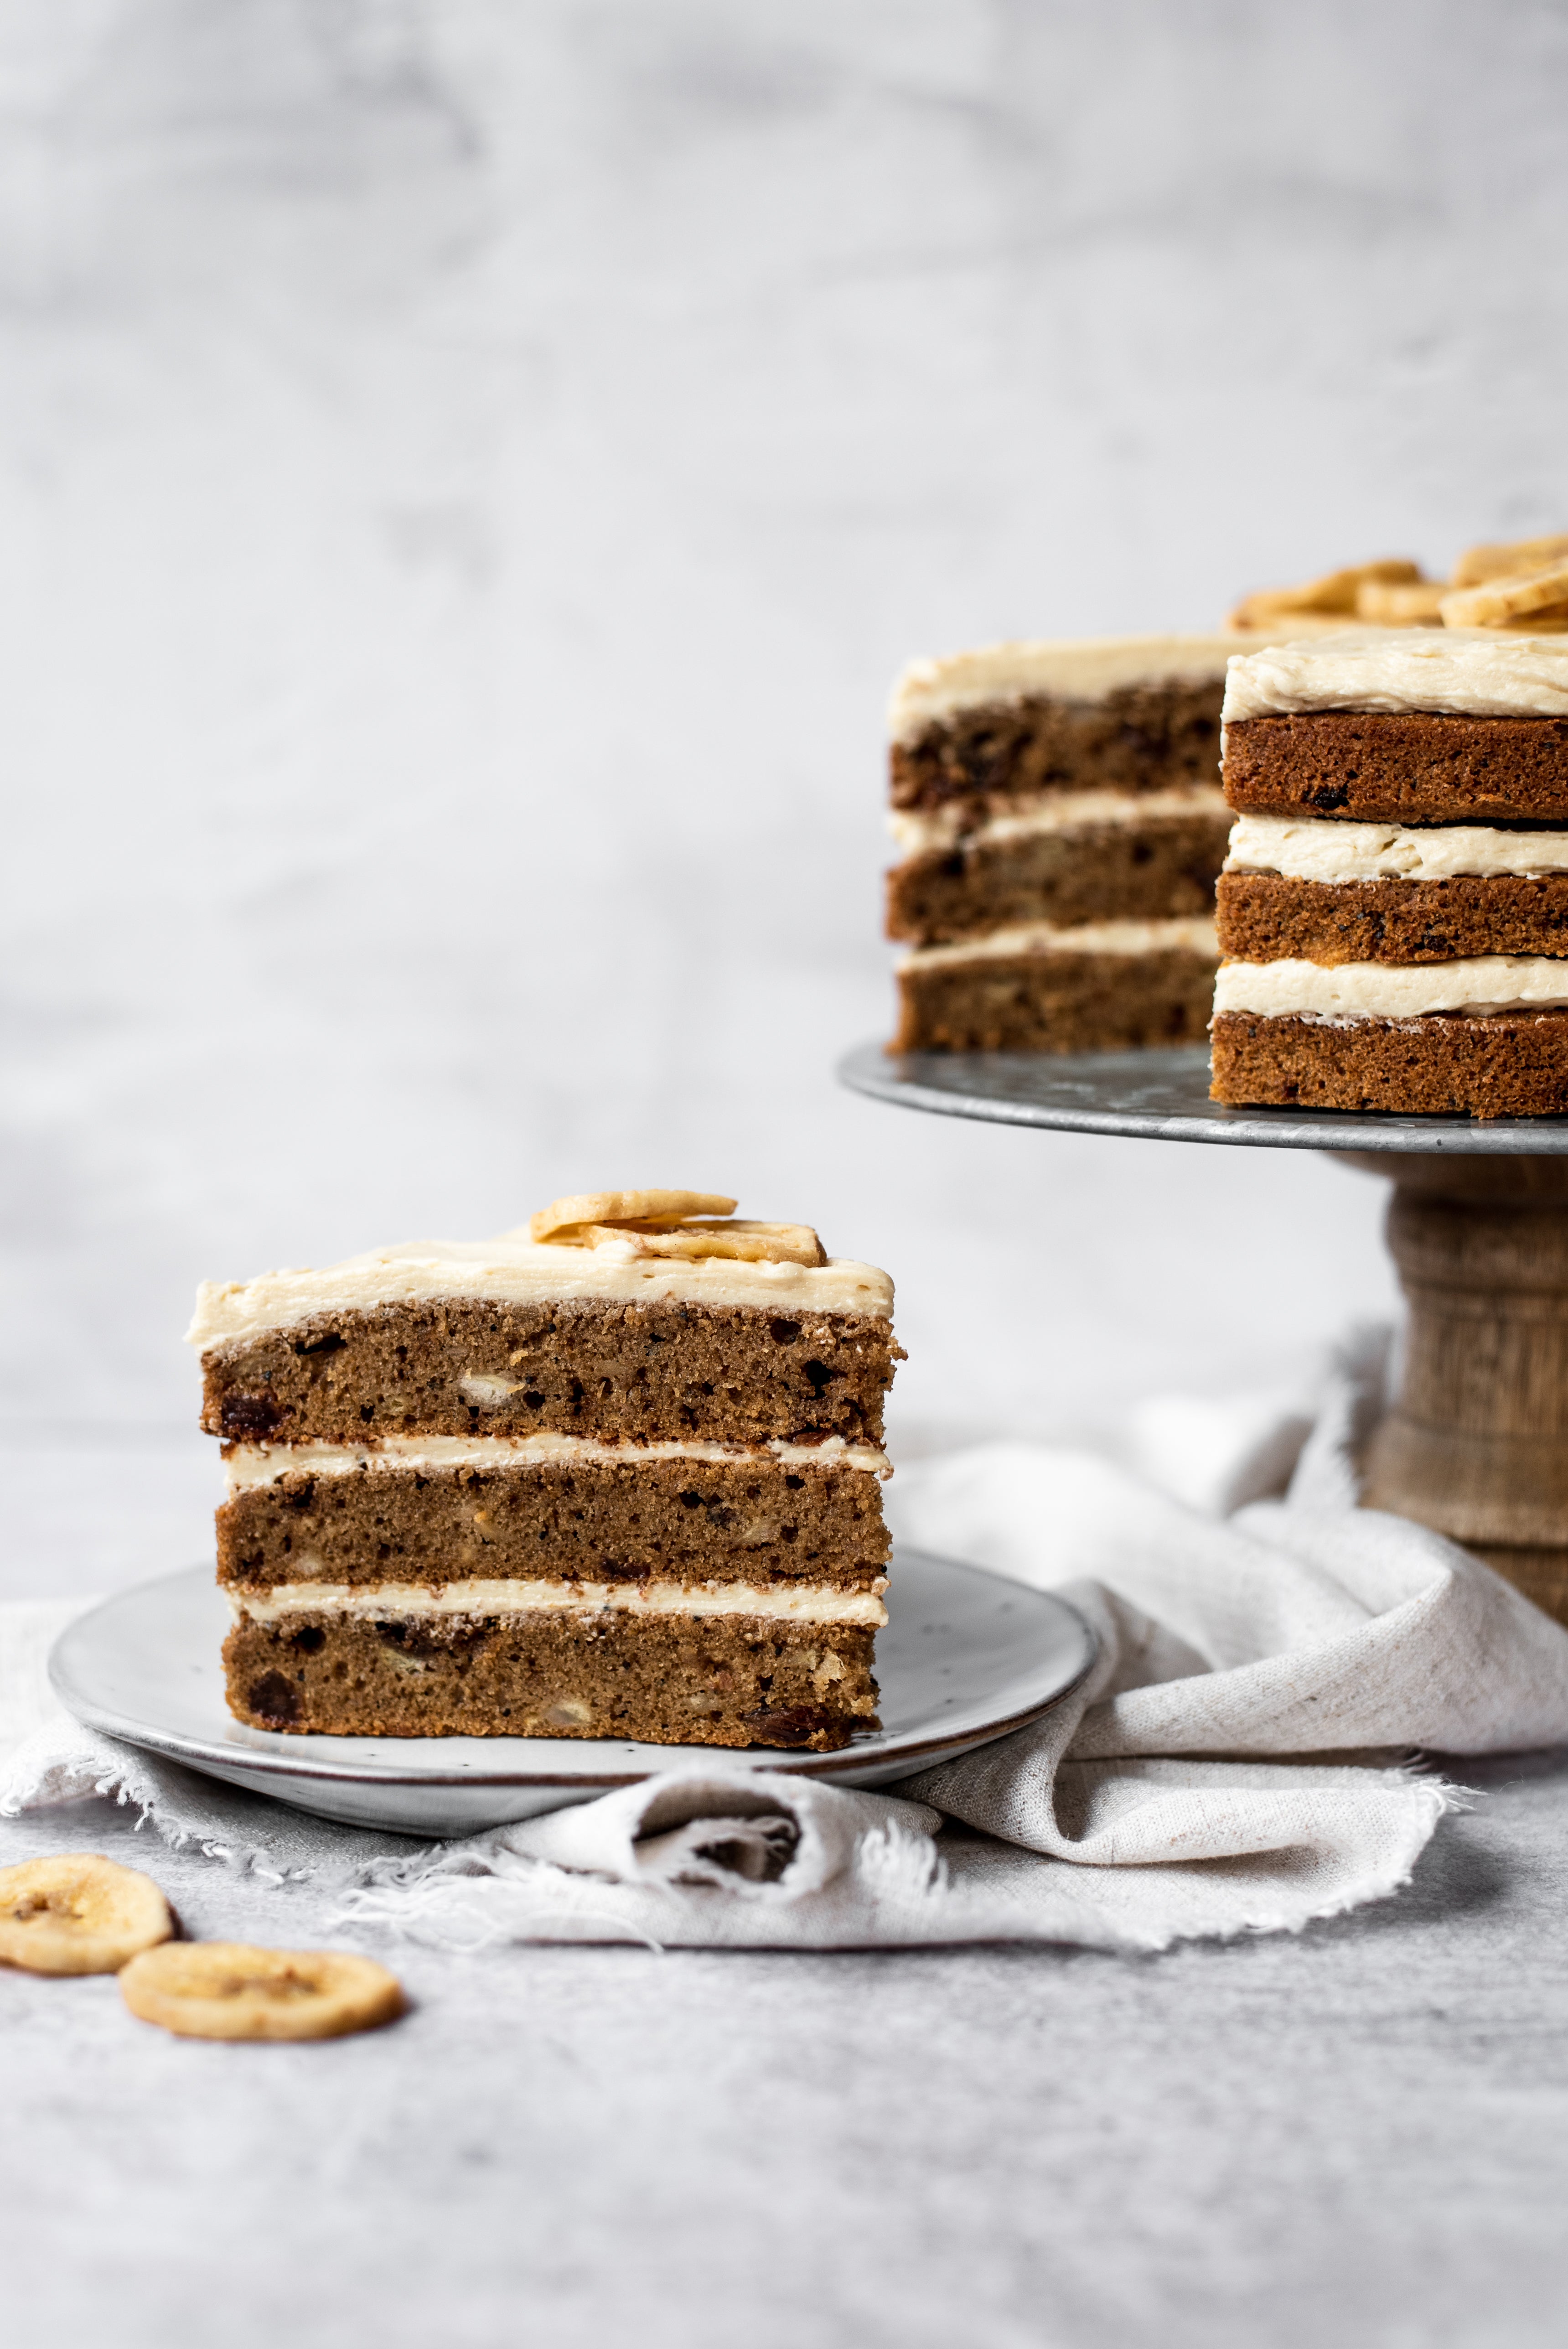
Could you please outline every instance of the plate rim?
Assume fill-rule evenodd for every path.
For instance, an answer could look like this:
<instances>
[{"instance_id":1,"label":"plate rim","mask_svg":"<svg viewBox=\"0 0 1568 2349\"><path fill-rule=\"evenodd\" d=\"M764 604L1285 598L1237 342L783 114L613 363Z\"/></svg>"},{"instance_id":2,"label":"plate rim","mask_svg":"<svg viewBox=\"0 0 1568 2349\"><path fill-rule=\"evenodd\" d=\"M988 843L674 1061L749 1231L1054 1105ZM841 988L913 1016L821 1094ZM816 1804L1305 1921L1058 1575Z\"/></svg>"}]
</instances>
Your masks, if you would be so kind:
<instances>
[{"instance_id":1,"label":"plate rim","mask_svg":"<svg viewBox=\"0 0 1568 2349\"><path fill-rule=\"evenodd\" d=\"M193 1579L211 1570L199 1564L145 1579L104 1598L64 1627L51 1645L46 1663L50 1686L60 1703L82 1726L142 1750L161 1754L198 1770L205 1764L308 1782L385 1788L556 1788L611 1793L663 1774L659 1764L596 1774L550 1771L431 1770L403 1774L237 1743L232 1745L153 1728L75 1694L66 1679L63 1656L76 1635L112 1608L160 1586ZM994 1743L1043 1717L1079 1689L1099 1659L1099 1635L1085 1615L1059 1594L990 1572L989 1568L901 1544L901 1553L1017 1590L1067 1617L1079 1636L1082 1654L1070 1678L1048 1695L975 1732L935 1733L876 1751L851 1744L829 1754L794 1753L787 1749L670 1745L671 1768L691 1762L770 1770L807 1777L826 1777L859 1769L932 1766L955 1744L965 1753ZM405 1741L435 1747L446 1740Z\"/></svg>"}]
</instances>

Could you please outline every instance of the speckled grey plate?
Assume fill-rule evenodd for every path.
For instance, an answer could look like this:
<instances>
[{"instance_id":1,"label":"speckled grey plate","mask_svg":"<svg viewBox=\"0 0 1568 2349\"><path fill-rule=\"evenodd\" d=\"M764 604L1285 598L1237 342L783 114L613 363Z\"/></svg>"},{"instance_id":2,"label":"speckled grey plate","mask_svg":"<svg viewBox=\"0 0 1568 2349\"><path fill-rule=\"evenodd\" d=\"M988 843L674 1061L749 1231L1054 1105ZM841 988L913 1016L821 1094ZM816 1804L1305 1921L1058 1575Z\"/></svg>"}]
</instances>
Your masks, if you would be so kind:
<instances>
[{"instance_id":1,"label":"speckled grey plate","mask_svg":"<svg viewBox=\"0 0 1568 2349\"><path fill-rule=\"evenodd\" d=\"M876 1647L883 1725L838 1754L523 1738L380 1739L267 1733L236 1723L226 1710L219 1653L231 1617L208 1566L148 1583L104 1602L67 1628L50 1656L50 1678L64 1706L87 1726L309 1812L360 1826L431 1836L472 1832L582 1802L657 1772L699 1763L706 1771L782 1770L854 1787L876 1787L988 1743L1036 1718L1077 1686L1094 1659L1094 1635L1079 1615L1057 1598L947 1561L896 1549L889 1594L890 1620Z\"/></svg>"},{"instance_id":2,"label":"speckled grey plate","mask_svg":"<svg viewBox=\"0 0 1568 2349\"><path fill-rule=\"evenodd\" d=\"M1456 1116L1233 1107L1209 1099L1209 1053L1206 1045L1081 1054L932 1053L891 1054L871 1043L849 1054L838 1069L842 1083L872 1098L930 1112L1042 1128L1210 1143L1333 1151L1542 1155L1568 1153L1568 1118L1511 1118L1483 1121Z\"/></svg>"}]
</instances>

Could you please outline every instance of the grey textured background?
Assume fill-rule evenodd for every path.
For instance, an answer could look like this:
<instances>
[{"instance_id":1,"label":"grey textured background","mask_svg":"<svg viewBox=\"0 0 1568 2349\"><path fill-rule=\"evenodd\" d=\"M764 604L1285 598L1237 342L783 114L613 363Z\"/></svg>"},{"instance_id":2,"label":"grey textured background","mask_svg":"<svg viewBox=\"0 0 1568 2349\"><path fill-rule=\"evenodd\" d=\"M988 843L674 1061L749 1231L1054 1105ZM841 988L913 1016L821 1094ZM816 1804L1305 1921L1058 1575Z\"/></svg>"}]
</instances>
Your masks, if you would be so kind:
<instances>
[{"instance_id":1,"label":"grey textured background","mask_svg":"<svg viewBox=\"0 0 1568 2349\"><path fill-rule=\"evenodd\" d=\"M195 1381L179 1341L193 1285L423 1233L484 1234L567 1187L660 1179L734 1187L748 1210L815 1218L832 1249L885 1262L901 1283L903 1432L1094 1424L1146 1391L1274 1381L1353 1312L1386 1307L1377 1186L1312 1161L937 1127L841 1095L834 1056L890 1019L880 908L882 700L904 657L1003 634L1211 625L1239 588L1381 550L1446 561L1467 538L1563 522L1561 224L1568 16L1548 5L944 0L5 0L0 8L0 764L9 804L4 965L4 1429L25 1448L85 1423L125 1451L133 1521L83 1535L89 1579L199 1535L212 1477L188 1435Z\"/></svg>"}]
</instances>

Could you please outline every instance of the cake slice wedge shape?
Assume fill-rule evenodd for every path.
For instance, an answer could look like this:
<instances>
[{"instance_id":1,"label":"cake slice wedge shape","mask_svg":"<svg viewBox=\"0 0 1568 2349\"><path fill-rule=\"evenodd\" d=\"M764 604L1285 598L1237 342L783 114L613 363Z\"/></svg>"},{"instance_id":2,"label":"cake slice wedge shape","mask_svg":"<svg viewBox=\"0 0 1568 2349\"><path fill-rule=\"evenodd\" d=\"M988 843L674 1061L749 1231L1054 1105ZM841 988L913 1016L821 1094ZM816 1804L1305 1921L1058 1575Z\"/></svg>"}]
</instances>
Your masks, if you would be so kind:
<instances>
[{"instance_id":1,"label":"cake slice wedge shape","mask_svg":"<svg viewBox=\"0 0 1568 2349\"><path fill-rule=\"evenodd\" d=\"M377 1250L332 1267L201 1288L189 1338L202 1360L204 1427L222 1441L228 1495L217 1513L218 1577L234 1615L224 1654L230 1707L239 1720L273 1731L375 1736L512 1735L832 1750L877 1723L873 1641L885 1615L889 1542L882 1510L883 1405L897 1359L888 1276L858 1260L799 1261L800 1226L745 1226L727 1240L724 1218L664 1218L587 1245L508 1233L485 1243L418 1243ZM770 1228L792 1256L658 1253L674 1231L687 1247L754 1247Z\"/></svg>"}]
</instances>

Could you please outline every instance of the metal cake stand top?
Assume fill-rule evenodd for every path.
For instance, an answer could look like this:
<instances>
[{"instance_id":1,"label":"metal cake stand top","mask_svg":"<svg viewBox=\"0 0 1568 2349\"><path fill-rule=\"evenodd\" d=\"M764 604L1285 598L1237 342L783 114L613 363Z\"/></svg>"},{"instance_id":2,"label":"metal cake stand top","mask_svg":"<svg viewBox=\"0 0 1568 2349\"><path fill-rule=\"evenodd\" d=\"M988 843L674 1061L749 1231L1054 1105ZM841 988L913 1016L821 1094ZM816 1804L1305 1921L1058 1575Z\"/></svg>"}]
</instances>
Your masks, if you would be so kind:
<instances>
[{"instance_id":1,"label":"metal cake stand top","mask_svg":"<svg viewBox=\"0 0 1568 2349\"><path fill-rule=\"evenodd\" d=\"M1026 1126L1200 1143L1334 1151L1522 1155L1568 1154L1568 1118L1520 1118L1480 1122L1458 1116L1412 1116L1284 1109L1238 1109L1209 1100L1209 1057L1206 1046L1068 1055L928 1053L891 1055L874 1042L849 1053L838 1071L846 1086L873 1098L925 1112Z\"/></svg>"}]
</instances>

